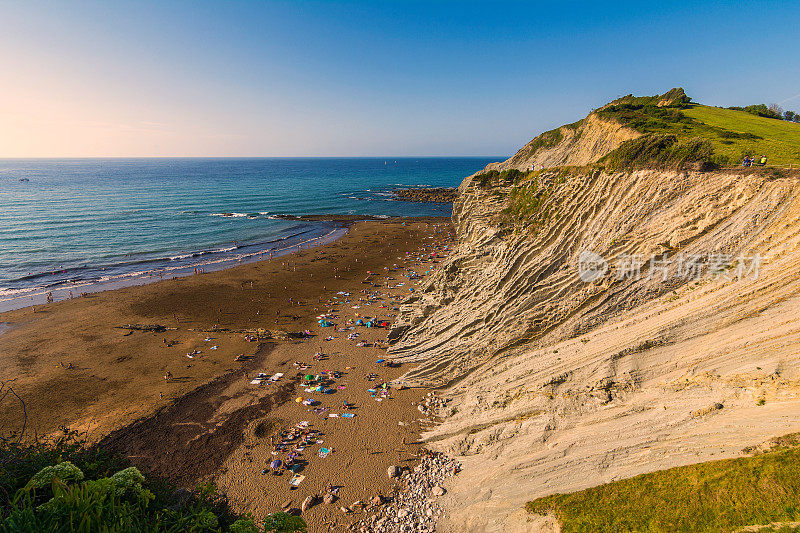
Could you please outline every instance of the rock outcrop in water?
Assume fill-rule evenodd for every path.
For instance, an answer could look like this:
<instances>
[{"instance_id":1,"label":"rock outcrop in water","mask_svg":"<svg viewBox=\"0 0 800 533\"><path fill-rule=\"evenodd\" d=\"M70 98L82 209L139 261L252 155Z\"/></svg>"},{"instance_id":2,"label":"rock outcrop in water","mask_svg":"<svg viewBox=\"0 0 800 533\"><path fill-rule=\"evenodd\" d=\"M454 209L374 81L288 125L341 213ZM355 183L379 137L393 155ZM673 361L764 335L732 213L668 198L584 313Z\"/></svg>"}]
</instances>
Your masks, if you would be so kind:
<instances>
[{"instance_id":1,"label":"rock outcrop in water","mask_svg":"<svg viewBox=\"0 0 800 533\"><path fill-rule=\"evenodd\" d=\"M424 435L432 448L454 455L464 465L462 474L448 482L447 526L459 531L533 531L556 527L551 519L533 523L522 509L524 502L547 494L572 491L653 470L742 454L742 448L800 429L800 182L796 176L775 178L755 173L645 170L611 173L589 168L544 170L518 183L486 182L477 175L465 178L453 207L458 246L442 266L403 307L392 334L392 357L415 368L403 377L407 384L443 387L438 414L444 421ZM510 160L487 167L492 170L592 163L637 133L591 115L577 126L565 127L556 142L533 141ZM526 216L514 218L507 206L526 201Z\"/></svg>"},{"instance_id":2,"label":"rock outcrop in water","mask_svg":"<svg viewBox=\"0 0 800 533\"><path fill-rule=\"evenodd\" d=\"M456 199L457 195L457 189L451 188L410 188L408 189L396 189L394 192L395 199L399 200L415 202L450 203Z\"/></svg>"}]
</instances>

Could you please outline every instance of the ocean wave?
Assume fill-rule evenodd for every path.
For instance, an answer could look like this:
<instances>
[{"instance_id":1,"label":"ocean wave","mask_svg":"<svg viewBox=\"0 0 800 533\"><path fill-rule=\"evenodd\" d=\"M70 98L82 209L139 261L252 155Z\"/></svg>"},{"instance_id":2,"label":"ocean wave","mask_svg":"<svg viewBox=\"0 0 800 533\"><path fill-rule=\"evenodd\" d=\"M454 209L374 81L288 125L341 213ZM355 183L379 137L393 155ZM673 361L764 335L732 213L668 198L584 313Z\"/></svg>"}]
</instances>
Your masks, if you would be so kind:
<instances>
[{"instance_id":1,"label":"ocean wave","mask_svg":"<svg viewBox=\"0 0 800 533\"><path fill-rule=\"evenodd\" d=\"M87 271L85 277L62 278L49 283L26 287L0 287L0 301L6 301L29 296L42 295L54 290L81 289L94 285L102 285L108 287L109 284L134 282L138 280L147 281L155 276L159 279L185 275L191 272L190 269L201 267L221 268L230 263L262 258L266 255L278 254L295 250L301 245L307 245L313 243L324 243L333 236L344 232L343 228L335 228L323 234L289 243L285 241L305 235L308 231L299 232L259 244L249 245L255 247L254 251L237 254L228 253L241 247L229 247L185 255L190 258L208 254L205 260L168 266L167 265L145 270L140 269L103 275L91 275ZM269 248L263 248L267 244L274 244Z\"/></svg>"}]
</instances>

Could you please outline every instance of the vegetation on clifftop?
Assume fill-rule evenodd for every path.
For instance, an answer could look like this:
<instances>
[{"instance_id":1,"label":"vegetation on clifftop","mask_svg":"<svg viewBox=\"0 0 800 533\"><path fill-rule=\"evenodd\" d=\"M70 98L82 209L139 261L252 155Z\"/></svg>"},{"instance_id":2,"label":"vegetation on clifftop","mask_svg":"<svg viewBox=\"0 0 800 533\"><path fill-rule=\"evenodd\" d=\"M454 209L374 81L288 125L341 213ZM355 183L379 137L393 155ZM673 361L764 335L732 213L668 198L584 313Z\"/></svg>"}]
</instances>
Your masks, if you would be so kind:
<instances>
[{"instance_id":1,"label":"vegetation on clifftop","mask_svg":"<svg viewBox=\"0 0 800 533\"><path fill-rule=\"evenodd\" d=\"M627 159L628 155L640 154L642 146L624 146L639 139L622 144L618 154L611 153L606 156L605 161L614 160L617 168L643 168L654 164L656 168L674 167L674 154L668 153L678 144L685 156L686 148L700 145L700 140L707 143L702 149L682 161L683 164L701 162L709 166L736 166L746 155L758 157L765 155L770 165L800 164L800 125L785 121L779 121L741 110L716 108L692 103L681 89L674 89L663 95L644 97L625 96L594 112L598 117L624 125L645 135L653 135L646 143L651 149L659 145L664 147L666 152L653 158L639 158ZM665 138L655 135L669 135L674 137L674 142L663 142Z\"/></svg>"},{"instance_id":2,"label":"vegetation on clifftop","mask_svg":"<svg viewBox=\"0 0 800 533\"><path fill-rule=\"evenodd\" d=\"M601 121L614 122L641 133L640 137L626 141L594 163L579 168L569 167L570 173L589 174L597 170L612 172L648 169L705 171L723 167L738 167L745 156L767 157L767 166L800 165L800 124L758 116L749 112L705 106L693 103L680 87L660 95L639 97L630 95L620 98L593 112ZM509 169L502 171L492 170L475 175L474 181L480 188L513 187L507 193L507 207L502 213L508 222L541 222L550 218L553 214L546 201L549 194L531 182L541 171ZM538 151L556 146L564 139L566 127L580 135L584 120L542 133L520 150L522 161L531 160ZM772 168L768 172L777 178L784 173L780 168Z\"/></svg>"},{"instance_id":3,"label":"vegetation on clifftop","mask_svg":"<svg viewBox=\"0 0 800 533\"><path fill-rule=\"evenodd\" d=\"M728 159L715 155L712 144L707 140L700 137L696 137L681 139L676 135L651 133L624 143L618 149L613 151L601 159L598 163L610 171L631 170L642 168L680 169L695 165L700 170L713 166L719 166L728 163Z\"/></svg>"},{"instance_id":4,"label":"vegetation on clifftop","mask_svg":"<svg viewBox=\"0 0 800 533\"><path fill-rule=\"evenodd\" d=\"M732 531L748 526L800 520L800 450L795 439L787 439L788 445L756 456L708 462L649 473L569 494L558 494L537 499L528 503L525 508L531 513L554 513L561 523L563 532L614 531Z\"/></svg>"},{"instance_id":5,"label":"vegetation on clifftop","mask_svg":"<svg viewBox=\"0 0 800 533\"><path fill-rule=\"evenodd\" d=\"M708 137L717 154L729 157L734 165L739 165L745 155L757 156L766 155L768 159L768 165L783 166L792 165L796 167L800 164L800 124L760 117L746 112L699 105L693 105L681 113L710 127L716 127L741 135L737 137L713 136Z\"/></svg>"}]
</instances>

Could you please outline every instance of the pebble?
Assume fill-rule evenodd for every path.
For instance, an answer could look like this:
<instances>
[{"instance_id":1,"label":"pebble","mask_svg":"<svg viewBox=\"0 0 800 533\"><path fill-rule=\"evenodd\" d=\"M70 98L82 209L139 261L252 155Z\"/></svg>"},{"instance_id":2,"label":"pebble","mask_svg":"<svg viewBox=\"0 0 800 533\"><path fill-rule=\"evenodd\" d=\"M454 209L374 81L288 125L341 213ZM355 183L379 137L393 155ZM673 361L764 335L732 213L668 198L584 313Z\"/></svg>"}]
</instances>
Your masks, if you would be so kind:
<instances>
[{"instance_id":1,"label":"pebble","mask_svg":"<svg viewBox=\"0 0 800 533\"><path fill-rule=\"evenodd\" d=\"M424 456L420 463L411 471L402 473L398 467L389 467L397 469L397 473L404 485L404 490L385 506L378 509L375 515L364 518L351 526L351 530L366 533L380 533L435 532L437 518L443 514L436 498L443 495L448 491L441 485L446 479L460 472L460 463L436 451Z\"/></svg>"}]
</instances>

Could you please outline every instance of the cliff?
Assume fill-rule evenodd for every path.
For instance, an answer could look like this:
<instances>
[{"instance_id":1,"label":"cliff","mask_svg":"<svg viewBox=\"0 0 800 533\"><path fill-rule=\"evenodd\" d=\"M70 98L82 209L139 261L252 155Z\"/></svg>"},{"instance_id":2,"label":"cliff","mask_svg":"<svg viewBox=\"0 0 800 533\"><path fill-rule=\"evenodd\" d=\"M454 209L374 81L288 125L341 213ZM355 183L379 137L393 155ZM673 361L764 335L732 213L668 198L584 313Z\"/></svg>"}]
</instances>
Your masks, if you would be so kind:
<instances>
[{"instance_id":1,"label":"cliff","mask_svg":"<svg viewBox=\"0 0 800 533\"><path fill-rule=\"evenodd\" d=\"M464 179L453 209L458 245L443 265L402 308L392 333L391 356L414 367L403 378L406 384L440 387L439 421L423 435L431 447L458 456L465 469L449 488L447 526L458 531L535 531L558 528L551 519L532 522L522 509L525 501L548 494L571 491L667 467L739 455L744 448L800 428L800 248L800 183L796 176L728 170L701 173L682 168L617 171L591 166L554 168L531 173L477 174ZM567 126L555 143L532 142L508 161L488 166L486 170L528 169L530 165L587 165L643 134L591 115L577 126Z\"/></svg>"}]
</instances>

